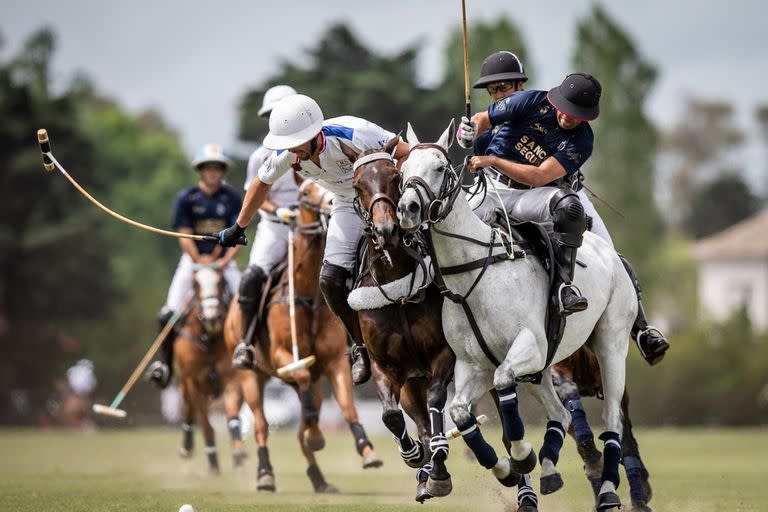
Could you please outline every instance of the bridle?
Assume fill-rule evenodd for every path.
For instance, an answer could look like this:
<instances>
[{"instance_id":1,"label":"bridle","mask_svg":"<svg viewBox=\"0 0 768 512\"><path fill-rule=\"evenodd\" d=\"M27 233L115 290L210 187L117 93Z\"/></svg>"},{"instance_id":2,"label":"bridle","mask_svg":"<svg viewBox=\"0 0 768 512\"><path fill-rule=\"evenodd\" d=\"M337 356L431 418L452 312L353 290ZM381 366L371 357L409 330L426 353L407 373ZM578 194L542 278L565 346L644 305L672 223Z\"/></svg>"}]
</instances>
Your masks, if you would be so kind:
<instances>
[{"instance_id":1,"label":"bridle","mask_svg":"<svg viewBox=\"0 0 768 512\"><path fill-rule=\"evenodd\" d=\"M421 219L428 224L435 224L443 221L450 212L457 197L462 190L462 184L466 166L462 166L461 170L457 173L451 163L446 149L440 145L431 143L420 143L411 147L409 153L421 149L436 149L445 157L446 163L436 171L441 172L443 177L438 194L433 193L430 186L420 176L411 176L401 185L401 194L408 189L413 189L419 198L419 202L422 212L426 212L426 218Z\"/></svg>"},{"instance_id":2,"label":"bridle","mask_svg":"<svg viewBox=\"0 0 768 512\"><path fill-rule=\"evenodd\" d=\"M314 183L310 180L306 180L299 186L299 203L300 207L318 215L318 220L306 223L302 223L297 220L295 224L296 231L309 237L322 235L328 230L328 220L330 216L330 211L322 206L326 199L332 194L329 190L324 190L318 202L313 202L304 198L304 193L307 187Z\"/></svg>"},{"instance_id":3,"label":"bridle","mask_svg":"<svg viewBox=\"0 0 768 512\"><path fill-rule=\"evenodd\" d=\"M353 205L357 213L364 223L364 232L372 241L377 251L383 251L385 247L381 247L376 239L373 235L375 227L373 221L373 208L378 201L383 201L389 204L396 213L397 206L392 198L383 192L378 192L371 197L369 206L366 210L360 202L358 194L353 201ZM376 161L385 160L389 162L394 166L394 160L391 154L386 152L376 152L361 157L356 160L353 165L353 172L355 172L363 165Z\"/></svg>"}]
</instances>

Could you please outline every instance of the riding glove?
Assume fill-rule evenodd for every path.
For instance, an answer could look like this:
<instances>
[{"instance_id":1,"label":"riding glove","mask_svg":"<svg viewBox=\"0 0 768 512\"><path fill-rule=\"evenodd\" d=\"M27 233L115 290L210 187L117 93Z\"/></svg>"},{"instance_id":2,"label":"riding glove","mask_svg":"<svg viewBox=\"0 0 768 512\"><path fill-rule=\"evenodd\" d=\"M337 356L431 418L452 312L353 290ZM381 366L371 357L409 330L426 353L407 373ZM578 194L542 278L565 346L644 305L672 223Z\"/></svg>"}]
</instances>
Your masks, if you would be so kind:
<instances>
[{"instance_id":1,"label":"riding glove","mask_svg":"<svg viewBox=\"0 0 768 512\"><path fill-rule=\"evenodd\" d=\"M247 237L245 234L245 229L241 227L236 223L231 226L214 234L214 235L218 240L219 244L225 247L233 247L237 245L247 245Z\"/></svg>"},{"instance_id":2,"label":"riding glove","mask_svg":"<svg viewBox=\"0 0 768 512\"><path fill-rule=\"evenodd\" d=\"M476 135L476 131L475 124L469 120L466 116L463 116L459 125L457 133L457 141L460 146L465 149L472 149L474 140Z\"/></svg>"}]
</instances>

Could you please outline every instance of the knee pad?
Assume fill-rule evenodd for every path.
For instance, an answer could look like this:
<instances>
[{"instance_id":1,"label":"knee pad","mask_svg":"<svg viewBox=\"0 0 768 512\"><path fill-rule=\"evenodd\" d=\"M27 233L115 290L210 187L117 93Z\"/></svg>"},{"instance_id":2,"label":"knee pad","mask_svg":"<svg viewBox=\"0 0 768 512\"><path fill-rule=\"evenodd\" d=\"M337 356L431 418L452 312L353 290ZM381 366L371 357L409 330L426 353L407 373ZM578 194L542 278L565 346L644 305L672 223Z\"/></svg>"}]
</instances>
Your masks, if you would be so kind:
<instances>
[{"instance_id":1,"label":"knee pad","mask_svg":"<svg viewBox=\"0 0 768 512\"><path fill-rule=\"evenodd\" d=\"M351 309L347 303L347 299L349 292L347 285L347 280L350 276L350 272L342 267L328 263L324 263L321 269L319 279L319 285L326 302L331 310L335 315L340 316L347 312Z\"/></svg>"},{"instance_id":2,"label":"knee pad","mask_svg":"<svg viewBox=\"0 0 768 512\"><path fill-rule=\"evenodd\" d=\"M243 273L239 287L239 298L238 300L240 304L249 305L254 304L259 300L263 285L266 280L266 275L260 267L251 264Z\"/></svg>"},{"instance_id":3,"label":"knee pad","mask_svg":"<svg viewBox=\"0 0 768 512\"><path fill-rule=\"evenodd\" d=\"M550 210L553 220L556 233L556 238L564 245L571 247L580 247L582 242L583 234L587 228L587 216L581 203L578 197L575 193L565 190L559 189L550 200Z\"/></svg>"}]
</instances>

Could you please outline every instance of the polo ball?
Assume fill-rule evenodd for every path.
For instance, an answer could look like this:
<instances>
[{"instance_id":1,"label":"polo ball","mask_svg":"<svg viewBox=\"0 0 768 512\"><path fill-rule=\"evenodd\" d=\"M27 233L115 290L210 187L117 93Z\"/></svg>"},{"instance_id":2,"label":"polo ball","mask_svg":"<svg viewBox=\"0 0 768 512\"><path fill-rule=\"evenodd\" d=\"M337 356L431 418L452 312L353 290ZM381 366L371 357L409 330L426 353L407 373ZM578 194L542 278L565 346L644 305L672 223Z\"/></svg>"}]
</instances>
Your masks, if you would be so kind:
<instances>
[{"instance_id":1,"label":"polo ball","mask_svg":"<svg viewBox=\"0 0 768 512\"><path fill-rule=\"evenodd\" d=\"M185 504L180 507L179 512L195 512L195 510L192 505L189 504Z\"/></svg>"}]
</instances>

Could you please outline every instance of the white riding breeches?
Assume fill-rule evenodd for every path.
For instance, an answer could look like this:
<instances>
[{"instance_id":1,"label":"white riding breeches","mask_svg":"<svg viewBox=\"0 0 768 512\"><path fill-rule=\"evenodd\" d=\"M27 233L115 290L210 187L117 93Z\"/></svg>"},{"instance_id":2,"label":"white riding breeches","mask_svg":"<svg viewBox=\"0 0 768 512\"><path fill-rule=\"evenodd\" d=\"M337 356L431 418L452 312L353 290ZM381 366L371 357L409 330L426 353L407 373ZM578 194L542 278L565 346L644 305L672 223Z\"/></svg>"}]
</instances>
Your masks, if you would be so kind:
<instances>
[{"instance_id":1,"label":"white riding breeches","mask_svg":"<svg viewBox=\"0 0 768 512\"><path fill-rule=\"evenodd\" d=\"M177 311L181 306L187 293L193 288L193 266L194 264L189 254L183 253L180 259L172 280L169 290L165 308L172 311ZM223 275L231 294L237 293L241 274L235 262L233 260L224 270Z\"/></svg>"},{"instance_id":2,"label":"white riding breeches","mask_svg":"<svg viewBox=\"0 0 768 512\"><path fill-rule=\"evenodd\" d=\"M484 220L487 212L503 208L513 216L521 220L531 220L545 224L544 219L550 219L549 209L549 198L556 189L552 187L542 187L531 189L513 189L487 175L487 190L484 198L480 193L470 198L470 205L477 216ZM614 247L613 242L605 224L589 198L583 187L577 194L584 208L586 214L592 218L592 226L590 231L602 238Z\"/></svg>"},{"instance_id":3,"label":"white riding breeches","mask_svg":"<svg viewBox=\"0 0 768 512\"><path fill-rule=\"evenodd\" d=\"M337 196L334 199L330 218L324 255L324 262L342 267L350 271L354 268L356 257L356 251L364 229L363 221L357 213L354 207L353 199Z\"/></svg>"},{"instance_id":4,"label":"white riding breeches","mask_svg":"<svg viewBox=\"0 0 768 512\"><path fill-rule=\"evenodd\" d=\"M249 258L249 266L256 266L262 269L267 276L274 267L286 258L287 253L289 226L285 223L271 221L264 218L257 225Z\"/></svg>"}]
</instances>

